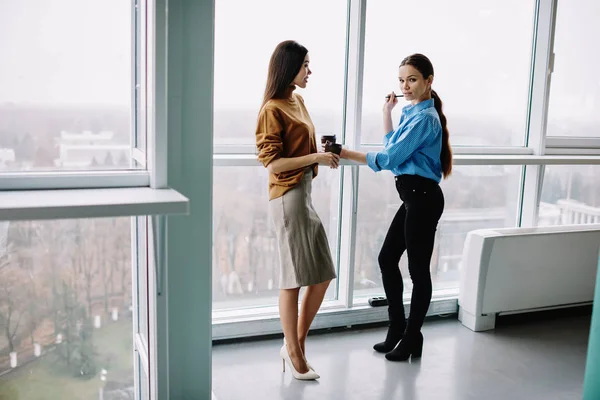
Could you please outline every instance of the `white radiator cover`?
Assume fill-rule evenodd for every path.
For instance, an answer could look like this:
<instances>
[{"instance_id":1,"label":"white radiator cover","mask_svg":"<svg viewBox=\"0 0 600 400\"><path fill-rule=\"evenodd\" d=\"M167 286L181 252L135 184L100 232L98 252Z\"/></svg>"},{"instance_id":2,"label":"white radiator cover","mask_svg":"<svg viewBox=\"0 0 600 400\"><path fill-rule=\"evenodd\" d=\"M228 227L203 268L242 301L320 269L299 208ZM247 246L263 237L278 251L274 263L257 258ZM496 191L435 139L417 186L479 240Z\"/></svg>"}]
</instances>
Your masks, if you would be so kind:
<instances>
[{"instance_id":1,"label":"white radiator cover","mask_svg":"<svg viewBox=\"0 0 600 400\"><path fill-rule=\"evenodd\" d=\"M553 308L592 302L594 297L595 280L597 271L600 242L600 224L592 225L574 225L531 228L507 228L491 230L478 230L468 233L463 252L459 301L459 318L464 325L475 331L494 329L496 316L501 313L514 313Z\"/></svg>"}]
</instances>

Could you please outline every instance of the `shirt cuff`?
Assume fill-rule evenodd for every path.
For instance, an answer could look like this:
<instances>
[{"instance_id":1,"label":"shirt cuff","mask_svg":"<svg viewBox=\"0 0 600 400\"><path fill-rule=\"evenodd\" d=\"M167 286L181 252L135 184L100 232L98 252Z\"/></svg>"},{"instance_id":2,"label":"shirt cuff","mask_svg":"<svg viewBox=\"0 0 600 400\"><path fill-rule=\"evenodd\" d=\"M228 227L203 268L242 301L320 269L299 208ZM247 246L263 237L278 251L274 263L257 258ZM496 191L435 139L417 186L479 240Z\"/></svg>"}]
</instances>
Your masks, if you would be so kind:
<instances>
[{"instance_id":1,"label":"shirt cuff","mask_svg":"<svg viewBox=\"0 0 600 400\"><path fill-rule=\"evenodd\" d=\"M368 152L366 155L367 164L373 171L377 172L381 171L381 169L378 165L376 159L378 153L376 152Z\"/></svg>"}]
</instances>

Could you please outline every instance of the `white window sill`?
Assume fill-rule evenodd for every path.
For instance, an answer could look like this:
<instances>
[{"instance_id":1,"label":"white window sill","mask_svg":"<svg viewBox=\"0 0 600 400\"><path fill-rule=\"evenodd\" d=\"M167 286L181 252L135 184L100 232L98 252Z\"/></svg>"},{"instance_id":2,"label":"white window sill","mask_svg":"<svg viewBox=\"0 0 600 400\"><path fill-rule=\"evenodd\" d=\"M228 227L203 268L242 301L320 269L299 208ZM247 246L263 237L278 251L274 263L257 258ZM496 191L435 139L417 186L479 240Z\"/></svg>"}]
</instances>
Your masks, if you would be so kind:
<instances>
[{"instance_id":1,"label":"white window sill","mask_svg":"<svg viewBox=\"0 0 600 400\"><path fill-rule=\"evenodd\" d=\"M542 156L525 154L455 154L452 162L456 165L579 165L600 164L600 156L596 155L544 155ZM222 167L263 166L258 161L256 155L224 154L215 154L213 157L213 165L216 167ZM359 165L361 164L345 159L341 159L339 165L346 166Z\"/></svg>"},{"instance_id":2,"label":"white window sill","mask_svg":"<svg viewBox=\"0 0 600 400\"><path fill-rule=\"evenodd\" d=\"M221 310L213 311L212 316L212 340L223 340L237 338L257 336L281 333L281 325L277 306L256 308ZM342 302L337 300L324 301L311 327L313 329L322 329L383 322L388 319L387 307L372 307L368 305L367 298L357 299L352 308L346 308ZM458 313L458 288L435 291L428 311L427 316L454 314ZM405 311L408 315L409 309L410 295L405 292Z\"/></svg>"},{"instance_id":3,"label":"white window sill","mask_svg":"<svg viewBox=\"0 0 600 400\"><path fill-rule=\"evenodd\" d=\"M23 220L58 219L112 217L169 214L187 214L189 210L189 200L173 189L130 188L113 188L111 189L77 189L55 190L15 191L0 191L0 221Z\"/></svg>"}]
</instances>

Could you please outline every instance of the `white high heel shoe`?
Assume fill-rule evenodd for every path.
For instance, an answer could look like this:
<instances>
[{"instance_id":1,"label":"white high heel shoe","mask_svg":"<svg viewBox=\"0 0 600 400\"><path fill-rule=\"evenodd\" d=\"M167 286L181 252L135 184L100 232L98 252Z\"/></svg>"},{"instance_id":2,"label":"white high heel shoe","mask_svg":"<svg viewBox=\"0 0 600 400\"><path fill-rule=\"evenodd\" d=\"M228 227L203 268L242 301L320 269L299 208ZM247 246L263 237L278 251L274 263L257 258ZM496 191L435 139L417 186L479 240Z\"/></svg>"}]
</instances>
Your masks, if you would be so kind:
<instances>
[{"instance_id":1,"label":"white high heel shoe","mask_svg":"<svg viewBox=\"0 0 600 400\"><path fill-rule=\"evenodd\" d=\"M305 373L299 373L295 368L288 353L286 345L283 345L280 350L280 355L282 359L283 365L283 370L285 373L285 363L287 362L291 368L291 371L294 378L298 380L315 380L321 378L314 370L310 369Z\"/></svg>"},{"instance_id":2,"label":"white high heel shoe","mask_svg":"<svg viewBox=\"0 0 600 400\"><path fill-rule=\"evenodd\" d=\"M314 369L306 359L305 357L305 361L309 369L314 371ZM283 341L283 345L286 346L286 340L284 336Z\"/></svg>"}]
</instances>

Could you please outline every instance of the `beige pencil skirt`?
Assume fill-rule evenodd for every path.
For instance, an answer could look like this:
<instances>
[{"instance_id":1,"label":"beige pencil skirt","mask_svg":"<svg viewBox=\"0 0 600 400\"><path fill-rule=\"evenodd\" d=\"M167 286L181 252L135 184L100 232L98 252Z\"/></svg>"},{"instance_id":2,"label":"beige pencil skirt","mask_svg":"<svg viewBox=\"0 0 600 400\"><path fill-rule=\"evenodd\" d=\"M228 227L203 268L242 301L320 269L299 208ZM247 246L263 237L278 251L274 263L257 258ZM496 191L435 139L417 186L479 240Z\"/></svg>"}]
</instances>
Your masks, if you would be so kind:
<instances>
[{"instance_id":1,"label":"beige pencil skirt","mask_svg":"<svg viewBox=\"0 0 600 400\"><path fill-rule=\"evenodd\" d=\"M287 192L281 197L271 200L269 204L271 215L274 222L278 245L280 261L280 275L279 288L284 289L295 288L317 284L336 278L336 274L325 230L321 221L312 204L311 196L313 172L310 168L305 171L302 181L297 186Z\"/></svg>"}]
</instances>

